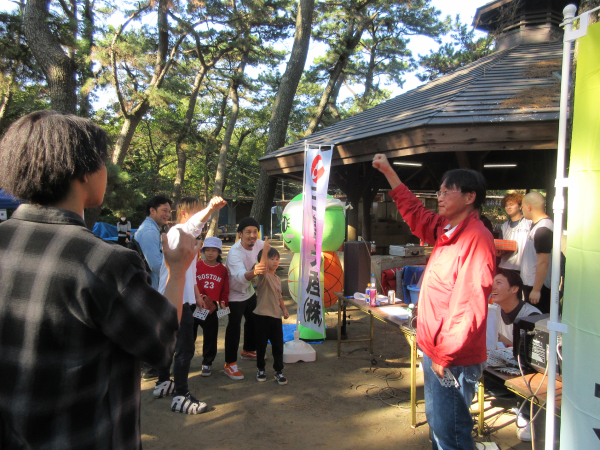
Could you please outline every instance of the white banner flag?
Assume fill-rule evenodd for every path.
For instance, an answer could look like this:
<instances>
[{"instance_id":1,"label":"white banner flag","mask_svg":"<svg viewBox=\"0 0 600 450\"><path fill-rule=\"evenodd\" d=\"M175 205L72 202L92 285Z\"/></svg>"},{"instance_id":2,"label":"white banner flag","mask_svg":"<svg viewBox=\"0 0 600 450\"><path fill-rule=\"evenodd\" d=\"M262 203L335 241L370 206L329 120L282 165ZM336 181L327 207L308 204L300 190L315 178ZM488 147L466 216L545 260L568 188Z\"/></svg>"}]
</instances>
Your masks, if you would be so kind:
<instances>
[{"instance_id":1,"label":"white banner flag","mask_svg":"<svg viewBox=\"0 0 600 450\"><path fill-rule=\"evenodd\" d=\"M300 324L305 327L324 334L322 299L320 280L322 238L331 160L333 145L318 145L305 143L305 169L304 173L302 241L300 255L301 267L298 299L300 299L298 310L298 319Z\"/></svg>"}]
</instances>

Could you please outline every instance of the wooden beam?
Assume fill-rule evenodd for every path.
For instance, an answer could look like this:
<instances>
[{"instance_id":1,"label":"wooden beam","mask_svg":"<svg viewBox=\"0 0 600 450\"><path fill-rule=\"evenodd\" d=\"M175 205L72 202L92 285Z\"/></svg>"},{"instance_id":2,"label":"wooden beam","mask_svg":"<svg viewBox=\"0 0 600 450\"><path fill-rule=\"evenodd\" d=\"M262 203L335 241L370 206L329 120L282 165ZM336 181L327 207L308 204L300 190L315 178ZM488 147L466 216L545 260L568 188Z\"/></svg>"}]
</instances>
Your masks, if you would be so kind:
<instances>
[{"instance_id":1,"label":"wooden beam","mask_svg":"<svg viewBox=\"0 0 600 450\"><path fill-rule=\"evenodd\" d=\"M336 144L332 158L332 165L351 164L368 160L376 153L386 153L390 157L398 157L431 152L467 151L530 150L557 149L557 121L534 122L508 122L497 124L475 124L471 126L434 126L422 127L398 133L372 137L358 141ZM286 173L302 170L303 162L303 151L270 158L261 161L261 165L269 174Z\"/></svg>"}]
</instances>

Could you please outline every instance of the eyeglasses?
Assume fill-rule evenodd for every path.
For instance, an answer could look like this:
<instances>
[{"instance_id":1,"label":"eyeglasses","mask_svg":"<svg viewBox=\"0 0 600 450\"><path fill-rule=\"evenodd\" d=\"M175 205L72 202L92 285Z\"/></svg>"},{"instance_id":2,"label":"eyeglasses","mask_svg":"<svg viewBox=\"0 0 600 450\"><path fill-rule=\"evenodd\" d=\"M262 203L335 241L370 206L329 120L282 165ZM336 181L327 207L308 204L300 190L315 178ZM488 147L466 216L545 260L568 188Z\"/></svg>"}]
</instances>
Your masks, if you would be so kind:
<instances>
[{"instance_id":1,"label":"eyeglasses","mask_svg":"<svg viewBox=\"0 0 600 450\"><path fill-rule=\"evenodd\" d=\"M463 192L458 190L454 190L452 191L437 191L436 194L437 198L443 198L452 193L461 193Z\"/></svg>"}]
</instances>

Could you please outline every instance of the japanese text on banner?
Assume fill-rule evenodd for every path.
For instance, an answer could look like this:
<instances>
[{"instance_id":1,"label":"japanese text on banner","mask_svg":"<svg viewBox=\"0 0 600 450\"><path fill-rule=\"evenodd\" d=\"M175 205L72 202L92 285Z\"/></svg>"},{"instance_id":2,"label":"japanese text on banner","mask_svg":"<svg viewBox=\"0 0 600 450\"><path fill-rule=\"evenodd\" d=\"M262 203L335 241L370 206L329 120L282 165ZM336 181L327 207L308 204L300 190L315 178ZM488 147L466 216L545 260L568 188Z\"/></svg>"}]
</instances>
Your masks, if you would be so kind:
<instances>
[{"instance_id":1,"label":"japanese text on banner","mask_svg":"<svg viewBox=\"0 0 600 450\"><path fill-rule=\"evenodd\" d=\"M305 181L303 199L303 236L300 256L301 264L301 291L299 296L300 302L298 313L300 324L305 327L324 334L321 285L320 281L321 259L322 236L332 151L333 145L306 145L305 151Z\"/></svg>"}]
</instances>

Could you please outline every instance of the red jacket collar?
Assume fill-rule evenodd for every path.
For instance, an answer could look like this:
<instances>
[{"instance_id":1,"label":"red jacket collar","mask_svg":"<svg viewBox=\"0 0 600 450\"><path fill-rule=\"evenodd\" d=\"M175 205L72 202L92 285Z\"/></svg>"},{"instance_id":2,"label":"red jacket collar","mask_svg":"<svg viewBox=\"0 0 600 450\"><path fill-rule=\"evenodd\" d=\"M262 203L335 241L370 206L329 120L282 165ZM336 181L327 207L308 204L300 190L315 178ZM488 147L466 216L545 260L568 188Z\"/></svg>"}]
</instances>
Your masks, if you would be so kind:
<instances>
[{"instance_id":1,"label":"red jacket collar","mask_svg":"<svg viewBox=\"0 0 600 450\"><path fill-rule=\"evenodd\" d=\"M455 230L450 237L447 237L444 231L442 231L442 235L440 236L439 243L445 245L454 242L457 238L468 225L475 220L479 220L479 216L478 211L473 211L464 219L458 224Z\"/></svg>"}]
</instances>

